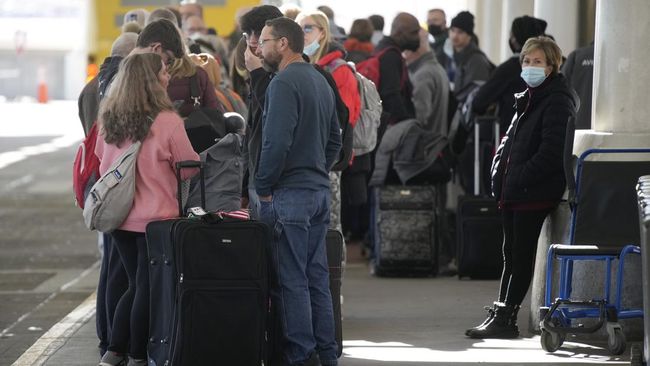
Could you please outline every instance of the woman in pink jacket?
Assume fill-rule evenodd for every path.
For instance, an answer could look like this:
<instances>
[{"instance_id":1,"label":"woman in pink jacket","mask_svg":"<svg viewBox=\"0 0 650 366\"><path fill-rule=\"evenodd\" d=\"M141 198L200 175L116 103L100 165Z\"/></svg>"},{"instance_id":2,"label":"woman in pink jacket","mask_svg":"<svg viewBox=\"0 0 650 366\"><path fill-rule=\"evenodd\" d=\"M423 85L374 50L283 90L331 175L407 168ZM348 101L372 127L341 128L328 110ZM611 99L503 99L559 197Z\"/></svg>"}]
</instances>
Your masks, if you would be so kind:
<instances>
[{"instance_id":1,"label":"woman in pink jacket","mask_svg":"<svg viewBox=\"0 0 650 366\"><path fill-rule=\"evenodd\" d=\"M95 151L100 161L100 173L104 174L113 162L135 141L143 141L137 160L136 190L133 205L129 214L119 229L110 233L128 277L129 289L120 298L115 312L109 346L99 365L104 366L124 365L128 356L128 366L147 365L146 348L148 339L149 299L148 263L145 236L146 225L153 221L177 216L177 189L174 166L176 162L187 160L198 160L199 156L193 150L186 134L182 119L176 114L166 91L169 80L169 74L160 56L153 53L132 55L124 59L107 95L100 106L99 119L101 130ZM183 172L186 180L194 172Z\"/></svg>"}]
</instances>

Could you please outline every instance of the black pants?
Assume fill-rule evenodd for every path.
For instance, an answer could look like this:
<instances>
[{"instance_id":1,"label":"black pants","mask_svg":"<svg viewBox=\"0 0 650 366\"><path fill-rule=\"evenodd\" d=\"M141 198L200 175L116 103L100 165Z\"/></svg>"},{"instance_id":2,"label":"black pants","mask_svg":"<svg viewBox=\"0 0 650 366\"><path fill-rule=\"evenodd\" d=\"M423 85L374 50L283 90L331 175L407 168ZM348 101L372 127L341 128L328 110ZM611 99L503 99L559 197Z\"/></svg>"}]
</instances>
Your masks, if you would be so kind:
<instances>
[{"instance_id":1,"label":"black pants","mask_svg":"<svg viewBox=\"0 0 650 366\"><path fill-rule=\"evenodd\" d=\"M116 307L119 300L128 287L128 279L118 253L117 249L112 243L112 238L110 234L103 234L103 253L97 292L96 307L96 324L97 334L100 341L100 347L102 356L106 351L110 342L113 319Z\"/></svg>"},{"instance_id":2,"label":"black pants","mask_svg":"<svg viewBox=\"0 0 650 366\"><path fill-rule=\"evenodd\" d=\"M146 351L148 339L149 317L149 288L148 259L145 234L126 231L117 230L111 233L113 243L116 247L128 278L128 289L120 297L116 307L110 343L108 350L119 353L127 353L134 359L146 359Z\"/></svg>"},{"instance_id":3,"label":"black pants","mask_svg":"<svg viewBox=\"0 0 650 366\"><path fill-rule=\"evenodd\" d=\"M504 210L502 214L503 218L504 241L503 246L504 267L500 285L499 302L504 302L509 305L521 305L529 287L533 275L535 258L538 238L545 218L553 209L530 211L514 211Z\"/></svg>"}]
</instances>

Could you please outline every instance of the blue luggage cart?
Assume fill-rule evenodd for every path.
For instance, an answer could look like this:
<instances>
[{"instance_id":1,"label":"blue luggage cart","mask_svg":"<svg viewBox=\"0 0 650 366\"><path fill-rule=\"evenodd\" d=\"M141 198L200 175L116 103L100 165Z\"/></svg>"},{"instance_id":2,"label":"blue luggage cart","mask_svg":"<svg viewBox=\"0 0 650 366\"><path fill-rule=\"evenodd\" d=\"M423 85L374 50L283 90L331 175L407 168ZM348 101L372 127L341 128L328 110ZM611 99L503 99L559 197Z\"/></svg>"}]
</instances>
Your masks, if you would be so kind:
<instances>
[{"instance_id":1,"label":"blue luggage cart","mask_svg":"<svg viewBox=\"0 0 650 366\"><path fill-rule=\"evenodd\" d=\"M650 307L650 258L648 249L650 248L650 175L639 177L637 189L641 241L642 269L643 299L643 307L645 313ZM650 317L644 317L644 335L642 348L637 345L633 345L631 349L631 366L646 366L650 360Z\"/></svg>"},{"instance_id":2,"label":"blue luggage cart","mask_svg":"<svg viewBox=\"0 0 650 366\"><path fill-rule=\"evenodd\" d=\"M605 326L608 334L608 350L615 355L622 354L626 348L626 339L618 320L643 317L643 309L626 308L622 301L623 275L626 259L629 255L640 255L637 199L635 187L639 176L650 173L650 162L635 158L641 153L647 160L650 149L592 149L586 151L578 158L574 185L569 184L572 211L569 244L554 244L550 246L547 257L545 304L540 310L541 345L546 352L554 352L561 347L568 334L593 333ZM603 297L593 299L572 299L572 278L574 261L604 261ZM553 271L555 262L559 262L558 296L552 300L553 286ZM615 291L611 291L612 271L614 260L618 260ZM576 321L582 318L598 319L593 325L584 326ZM589 158L596 154L608 156L604 159L594 160ZM628 159L615 159L626 155Z\"/></svg>"}]
</instances>

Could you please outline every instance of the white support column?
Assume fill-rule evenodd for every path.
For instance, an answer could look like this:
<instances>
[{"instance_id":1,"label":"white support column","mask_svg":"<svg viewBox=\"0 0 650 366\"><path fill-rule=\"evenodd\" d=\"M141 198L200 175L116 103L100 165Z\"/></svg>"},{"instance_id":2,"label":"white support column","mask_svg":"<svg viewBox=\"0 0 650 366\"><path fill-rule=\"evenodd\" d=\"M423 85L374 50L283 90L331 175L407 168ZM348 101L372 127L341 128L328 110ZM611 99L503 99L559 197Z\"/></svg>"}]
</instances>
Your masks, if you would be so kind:
<instances>
[{"instance_id":1,"label":"white support column","mask_svg":"<svg viewBox=\"0 0 650 366\"><path fill-rule=\"evenodd\" d=\"M501 30L502 11L504 0L484 0L482 1L477 1L475 5L475 32L479 39L481 49L488 57L491 61L497 65L504 61L501 56L501 48L503 43L507 41L507 38L502 37Z\"/></svg>"},{"instance_id":2,"label":"white support column","mask_svg":"<svg viewBox=\"0 0 650 366\"><path fill-rule=\"evenodd\" d=\"M565 56L574 50L577 46L578 34L578 18L579 0L536 0L534 3L534 16L545 20L548 24L546 32L554 37L557 43Z\"/></svg>"},{"instance_id":3,"label":"white support column","mask_svg":"<svg viewBox=\"0 0 650 366\"><path fill-rule=\"evenodd\" d=\"M646 24L650 16L650 7L647 0L629 0L622 2L614 0L599 0L597 4L596 23L592 117L592 126L596 131L626 133L650 133L650 104L647 99L650 92L650 74L644 62L650 55L650 50L647 46L650 37L644 29L635 29L638 25Z\"/></svg>"},{"instance_id":4,"label":"white support column","mask_svg":"<svg viewBox=\"0 0 650 366\"><path fill-rule=\"evenodd\" d=\"M650 92L650 73L644 67L644 62L650 55L650 50L642 45L647 44L650 37L647 33L637 28L639 24L646 24L650 14L650 8L647 0L598 0L596 8L596 22L592 116L592 130L578 130L575 135L573 155L578 156L586 150L594 148L646 148L650 146L650 104L647 96ZM542 305L545 277L546 260L543 256L550 243L559 243L567 238L570 213L566 204L561 204L557 212L547 218L549 226L540 234L531 299L531 330L538 330L538 308ZM594 282L593 278L603 278L602 270L586 263L578 263L574 266L573 281L582 285L574 287L573 295L577 298L587 298L601 289L602 284ZM630 318L624 326L625 333L634 337L643 336L642 322ZM637 289L631 290L625 287L622 295L624 304L640 304L641 296ZM562 18L558 11L558 16L545 18L549 24L548 32L557 36L563 35L554 27ZM626 275L641 279L641 266L633 262L625 270ZM545 17L537 12L537 3L561 5L569 4L574 1L537 0L535 17ZM650 159L645 153L634 159ZM607 156L597 156L593 159L606 160ZM560 45L563 51L568 53L564 46Z\"/></svg>"},{"instance_id":5,"label":"white support column","mask_svg":"<svg viewBox=\"0 0 650 366\"><path fill-rule=\"evenodd\" d=\"M501 51L500 60L505 61L513 55L508 43L512 22L517 17L525 15L533 16L535 0L505 0L502 7L501 28L501 39L504 40L500 49Z\"/></svg>"}]
</instances>

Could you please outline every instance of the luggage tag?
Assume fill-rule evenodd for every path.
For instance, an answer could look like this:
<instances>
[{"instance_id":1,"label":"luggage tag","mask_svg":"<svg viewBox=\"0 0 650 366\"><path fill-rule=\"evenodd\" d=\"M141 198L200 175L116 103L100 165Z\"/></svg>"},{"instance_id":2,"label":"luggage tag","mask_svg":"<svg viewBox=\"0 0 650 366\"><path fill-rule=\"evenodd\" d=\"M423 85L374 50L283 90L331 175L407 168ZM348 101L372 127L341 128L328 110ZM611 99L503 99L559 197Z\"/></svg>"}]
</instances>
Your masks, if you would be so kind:
<instances>
[{"instance_id":1,"label":"luggage tag","mask_svg":"<svg viewBox=\"0 0 650 366\"><path fill-rule=\"evenodd\" d=\"M204 217L204 216L208 214L202 207L193 207L188 209L188 218L200 219Z\"/></svg>"}]
</instances>

